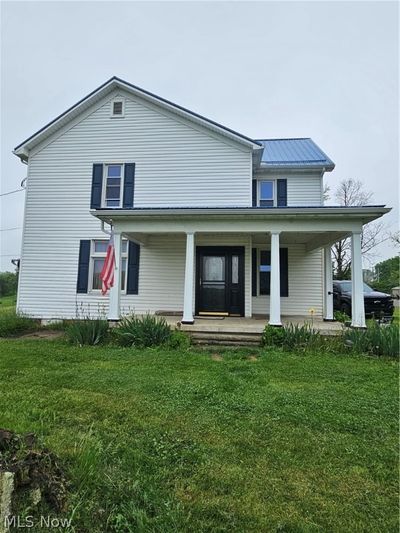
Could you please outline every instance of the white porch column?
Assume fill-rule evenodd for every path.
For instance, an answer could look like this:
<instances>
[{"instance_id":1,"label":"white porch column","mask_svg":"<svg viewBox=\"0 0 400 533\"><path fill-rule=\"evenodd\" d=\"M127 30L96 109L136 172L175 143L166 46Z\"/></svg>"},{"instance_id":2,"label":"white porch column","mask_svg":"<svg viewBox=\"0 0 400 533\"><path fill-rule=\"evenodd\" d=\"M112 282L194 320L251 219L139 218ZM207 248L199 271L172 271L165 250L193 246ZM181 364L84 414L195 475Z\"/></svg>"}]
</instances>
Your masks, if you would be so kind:
<instances>
[{"instance_id":1,"label":"white porch column","mask_svg":"<svg viewBox=\"0 0 400 533\"><path fill-rule=\"evenodd\" d=\"M181 322L184 324L194 324L193 311L193 298L194 276L194 257L195 253L194 238L194 233L192 232L186 234L186 258L185 269L184 292L184 308L183 317Z\"/></svg>"},{"instance_id":2,"label":"white porch column","mask_svg":"<svg viewBox=\"0 0 400 533\"><path fill-rule=\"evenodd\" d=\"M363 279L362 264L361 241L361 232L353 232L351 239L351 249L352 253L351 258L352 297L352 321L351 323L352 327L361 328L366 328L364 302Z\"/></svg>"},{"instance_id":3,"label":"white porch column","mask_svg":"<svg viewBox=\"0 0 400 533\"><path fill-rule=\"evenodd\" d=\"M279 241L279 232L271 232L271 262L270 285L270 303L269 324L275 326L281 326L280 295L280 264Z\"/></svg>"},{"instance_id":4,"label":"white porch column","mask_svg":"<svg viewBox=\"0 0 400 533\"><path fill-rule=\"evenodd\" d=\"M324 301L324 321L333 321L333 274L332 263L331 246L324 246L324 290L325 294Z\"/></svg>"},{"instance_id":5,"label":"white porch column","mask_svg":"<svg viewBox=\"0 0 400 533\"><path fill-rule=\"evenodd\" d=\"M121 233L117 232L114 232L114 245L115 259L114 282L113 287L110 288L109 297L109 305L108 320L112 321L116 321L120 319L120 305L121 283L121 244L122 240Z\"/></svg>"}]
</instances>

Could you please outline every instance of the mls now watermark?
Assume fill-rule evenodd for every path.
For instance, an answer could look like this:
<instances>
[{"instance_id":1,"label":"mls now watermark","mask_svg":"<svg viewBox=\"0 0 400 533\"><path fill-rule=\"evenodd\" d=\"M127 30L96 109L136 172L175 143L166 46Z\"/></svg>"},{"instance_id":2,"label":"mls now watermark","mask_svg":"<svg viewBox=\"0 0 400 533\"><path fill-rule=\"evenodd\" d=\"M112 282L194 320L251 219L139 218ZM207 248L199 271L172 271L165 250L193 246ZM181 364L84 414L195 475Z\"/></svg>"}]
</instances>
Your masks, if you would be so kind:
<instances>
[{"instance_id":1,"label":"mls now watermark","mask_svg":"<svg viewBox=\"0 0 400 533\"><path fill-rule=\"evenodd\" d=\"M45 528L49 529L56 528L66 528L71 526L72 518L59 518L50 516L46 516L42 515L38 517L36 517L29 515L23 517L18 515L11 516L5 517L4 522L4 527L6 532L11 528L21 529L25 528L29 529L34 527L39 528Z\"/></svg>"}]
</instances>

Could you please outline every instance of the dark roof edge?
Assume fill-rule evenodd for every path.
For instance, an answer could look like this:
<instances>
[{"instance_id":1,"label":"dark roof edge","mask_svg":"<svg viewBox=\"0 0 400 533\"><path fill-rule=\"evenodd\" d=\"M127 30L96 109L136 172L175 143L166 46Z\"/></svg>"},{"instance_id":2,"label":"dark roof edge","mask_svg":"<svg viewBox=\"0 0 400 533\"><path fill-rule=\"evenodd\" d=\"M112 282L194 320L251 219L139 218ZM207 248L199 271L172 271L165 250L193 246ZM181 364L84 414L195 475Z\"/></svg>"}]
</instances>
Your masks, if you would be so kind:
<instances>
[{"instance_id":1,"label":"dark roof edge","mask_svg":"<svg viewBox=\"0 0 400 533\"><path fill-rule=\"evenodd\" d=\"M75 108L112 82L115 81L123 84L133 89L141 92L164 103L174 107L199 119L207 122L247 141L257 145L261 148L264 146L261 143L234 130L222 125L195 112L189 110L164 98L132 84L116 76L113 76L94 90L77 102L26 139L14 148L14 152L41 133L50 126L66 115Z\"/></svg>"},{"instance_id":2,"label":"dark roof edge","mask_svg":"<svg viewBox=\"0 0 400 533\"><path fill-rule=\"evenodd\" d=\"M276 210L305 209L357 209L380 208L385 208L386 204L381 204L377 205L349 206L343 206L337 205L333 206L329 205L315 206L282 206L264 207L242 206L199 206L191 207L187 206L183 207L146 207L122 208L100 208L93 210L97 212L107 212L111 211L115 212L122 211L130 211L153 210L155 211L186 210L245 210L262 211L266 212Z\"/></svg>"}]
</instances>

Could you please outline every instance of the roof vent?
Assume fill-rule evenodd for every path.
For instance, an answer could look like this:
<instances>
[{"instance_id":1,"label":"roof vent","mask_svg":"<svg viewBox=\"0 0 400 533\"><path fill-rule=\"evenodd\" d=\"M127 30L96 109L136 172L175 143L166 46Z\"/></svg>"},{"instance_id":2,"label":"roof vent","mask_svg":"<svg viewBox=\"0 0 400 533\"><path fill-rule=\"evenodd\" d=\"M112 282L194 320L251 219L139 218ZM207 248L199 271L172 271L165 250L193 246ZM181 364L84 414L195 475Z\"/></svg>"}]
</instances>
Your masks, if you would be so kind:
<instances>
[{"instance_id":1,"label":"roof vent","mask_svg":"<svg viewBox=\"0 0 400 533\"><path fill-rule=\"evenodd\" d=\"M124 115L124 100L122 99L116 99L112 101L111 106L111 116L114 117L123 117Z\"/></svg>"}]
</instances>

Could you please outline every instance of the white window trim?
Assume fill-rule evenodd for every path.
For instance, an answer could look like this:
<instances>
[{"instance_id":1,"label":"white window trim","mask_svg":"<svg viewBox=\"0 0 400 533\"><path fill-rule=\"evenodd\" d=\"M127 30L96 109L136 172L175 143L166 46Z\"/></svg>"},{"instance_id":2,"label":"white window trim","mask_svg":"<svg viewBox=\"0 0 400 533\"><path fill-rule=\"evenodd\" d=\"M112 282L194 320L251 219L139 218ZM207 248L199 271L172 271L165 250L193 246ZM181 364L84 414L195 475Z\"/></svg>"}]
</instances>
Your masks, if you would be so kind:
<instances>
[{"instance_id":1,"label":"white window trim","mask_svg":"<svg viewBox=\"0 0 400 533\"><path fill-rule=\"evenodd\" d=\"M121 97L117 97L111 100L110 113L110 118L118 119L119 118L124 118L125 114L125 99ZM114 114L114 103L117 103L120 102L122 103L122 113L120 114Z\"/></svg>"},{"instance_id":2,"label":"white window trim","mask_svg":"<svg viewBox=\"0 0 400 533\"><path fill-rule=\"evenodd\" d=\"M95 252L95 241L99 241L108 242L108 239L97 238L91 240L90 256L89 269L89 276L88 293L99 294L101 293L101 289L94 289L93 286L94 260L97 259L105 259L106 255L106 252ZM128 259L128 252L129 246L127 240L123 239L123 242L126 242L126 251L123 253L121 248L121 260L126 258L126 265L125 288L122 290L121 288L121 294L126 294L127 288Z\"/></svg>"},{"instance_id":3,"label":"white window trim","mask_svg":"<svg viewBox=\"0 0 400 533\"><path fill-rule=\"evenodd\" d=\"M102 197L101 204L103 208L121 208L123 199L124 179L125 171L124 164L119 162L109 162L104 164L103 165L103 172L102 193ZM108 172L108 166L121 166L121 176L120 189L119 206L106 206L106 192Z\"/></svg>"},{"instance_id":4,"label":"white window trim","mask_svg":"<svg viewBox=\"0 0 400 533\"><path fill-rule=\"evenodd\" d=\"M264 182L271 182L273 187L273 193L272 197L273 203L273 207L277 207L277 184L276 182L277 180L273 178L268 178L270 179L258 179L257 182L257 206L261 208L261 203L260 205L261 200L266 200L266 199L261 199L261 183ZM272 199L268 199L267 200L271 200Z\"/></svg>"}]
</instances>

